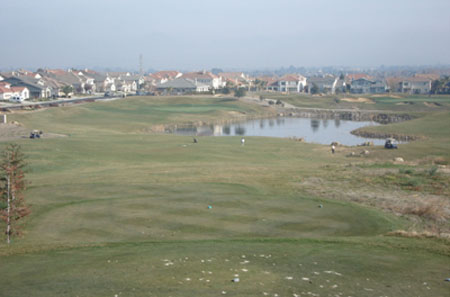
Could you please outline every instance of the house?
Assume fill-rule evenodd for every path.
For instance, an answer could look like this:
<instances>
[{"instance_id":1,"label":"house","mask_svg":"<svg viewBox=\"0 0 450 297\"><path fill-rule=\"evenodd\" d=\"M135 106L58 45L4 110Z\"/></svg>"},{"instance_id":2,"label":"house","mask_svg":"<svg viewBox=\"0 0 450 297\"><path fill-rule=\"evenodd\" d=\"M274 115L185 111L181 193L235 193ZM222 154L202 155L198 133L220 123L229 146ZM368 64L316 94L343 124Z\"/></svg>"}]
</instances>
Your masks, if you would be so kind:
<instances>
[{"instance_id":1,"label":"house","mask_svg":"<svg viewBox=\"0 0 450 297\"><path fill-rule=\"evenodd\" d=\"M410 77L400 81L399 86L399 91L403 93L414 94L429 94L431 90L431 86L432 80L427 78L415 77Z\"/></svg>"},{"instance_id":2,"label":"house","mask_svg":"<svg viewBox=\"0 0 450 297\"><path fill-rule=\"evenodd\" d=\"M303 92L306 85L306 78L300 75L294 74L288 74L290 75L285 75L267 85L267 90L272 91L284 92L288 92L288 93L292 92L296 93Z\"/></svg>"},{"instance_id":3,"label":"house","mask_svg":"<svg viewBox=\"0 0 450 297\"><path fill-rule=\"evenodd\" d=\"M336 92L336 88L339 78L334 76L326 76L324 77L311 77L307 79L308 93L313 93L316 91L318 93L324 93L335 94Z\"/></svg>"},{"instance_id":4,"label":"house","mask_svg":"<svg viewBox=\"0 0 450 297\"><path fill-rule=\"evenodd\" d=\"M154 83L155 85L159 83L163 83L169 81L169 80L173 80L182 76L182 73L177 71L160 71L149 75L147 78L147 81L150 81Z\"/></svg>"},{"instance_id":5,"label":"house","mask_svg":"<svg viewBox=\"0 0 450 297\"><path fill-rule=\"evenodd\" d=\"M218 73L218 76L221 77L225 84L230 84L234 86L250 88L252 85L252 79L246 74L242 72L222 72Z\"/></svg>"},{"instance_id":6,"label":"house","mask_svg":"<svg viewBox=\"0 0 450 297\"><path fill-rule=\"evenodd\" d=\"M208 92L211 88L209 85L181 77L167 82L158 84L156 87L157 91L163 94L173 94L177 95L193 93L197 93Z\"/></svg>"},{"instance_id":7,"label":"house","mask_svg":"<svg viewBox=\"0 0 450 297\"><path fill-rule=\"evenodd\" d=\"M23 99L29 99L30 95L28 88L24 87L12 87L10 83L4 82L0 82L0 100L8 100L13 97L19 97Z\"/></svg>"},{"instance_id":8,"label":"house","mask_svg":"<svg viewBox=\"0 0 450 297\"><path fill-rule=\"evenodd\" d=\"M114 78L113 78L107 74L100 73L92 70L86 69L82 71L81 70L82 75L86 78L86 82L89 86L92 78L93 82L93 83L90 88L92 89L91 92L112 92L116 91L116 87L114 83Z\"/></svg>"},{"instance_id":9,"label":"house","mask_svg":"<svg viewBox=\"0 0 450 297\"><path fill-rule=\"evenodd\" d=\"M26 87L29 92L29 98L51 98L53 93L52 88L47 85L43 78L39 79L36 79L32 77L26 76L12 76L4 78L4 82L8 83L13 87Z\"/></svg>"},{"instance_id":10,"label":"house","mask_svg":"<svg viewBox=\"0 0 450 297\"><path fill-rule=\"evenodd\" d=\"M75 93L85 94L86 92L85 83L86 85L86 79L77 75L76 71L70 69L67 71L59 69L46 69L37 72L43 77L49 78L59 83L62 87L54 92L56 96L60 96L64 94L62 94L62 89L65 86L71 86Z\"/></svg>"},{"instance_id":11,"label":"house","mask_svg":"<svg viewBox=\"0 0 450 297\"><path fill-rule=\"evenodd\" d=\"M225 87L226 83L226 82L222 80L222 77L218 76L215 75L209 72L203 71L199 71L201 72L192 72L183 74L181 77L182 78L193 81L196 83L198 83L210 86L213 89L217 89Z\"/></svg>"},{"instance_id":12,"label":"house","mask_svg":"<svg viewBox=\"0 0 450 297\"><path fill-rule=\"evenodd\" d=\"M381 80L370 80L366 78L360 78L352 81L351 84L350 88L350 92L356 94L372 94L385 93L388 89L388 87L385 81Z\"/></svg>"}]
</instances>

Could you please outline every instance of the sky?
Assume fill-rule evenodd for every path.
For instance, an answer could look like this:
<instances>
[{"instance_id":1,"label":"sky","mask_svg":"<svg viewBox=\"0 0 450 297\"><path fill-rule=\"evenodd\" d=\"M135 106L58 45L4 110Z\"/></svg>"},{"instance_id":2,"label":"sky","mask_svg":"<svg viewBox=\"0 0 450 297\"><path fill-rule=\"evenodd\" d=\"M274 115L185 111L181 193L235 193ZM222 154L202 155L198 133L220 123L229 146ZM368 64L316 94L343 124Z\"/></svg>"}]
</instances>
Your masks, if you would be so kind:
<instances>
[{"instance_id":1,"label":"sky","mask_svg":"<svg viewBox=\"0 0 450 297\"><path fill-rule=\"evenodd\" d=\"M36 68L95 67L139 69L139 54L143 55L144 69L209 69L215 67L226 69L264 69L292 66L301 67L341 66L358 67L376 67L382 65L450 65L450 0L279 0L275 1L259 0L157 0L0 0L0 68Z\"/></svg>"}]
</instances>

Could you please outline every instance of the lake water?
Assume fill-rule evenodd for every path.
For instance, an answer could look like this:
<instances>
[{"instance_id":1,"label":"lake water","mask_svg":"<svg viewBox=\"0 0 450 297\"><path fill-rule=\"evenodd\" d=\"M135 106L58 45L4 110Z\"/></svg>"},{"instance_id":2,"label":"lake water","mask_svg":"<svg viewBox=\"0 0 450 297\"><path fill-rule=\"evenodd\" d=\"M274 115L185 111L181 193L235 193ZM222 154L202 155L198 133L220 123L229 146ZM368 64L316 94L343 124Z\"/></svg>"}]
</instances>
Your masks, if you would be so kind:
<instances>
[{"instance_id":1,"label":"lake water","mask_svg":"<svg viewBox=\"0 0 450 297\"><path fill-rule=\"evenodd\" d=\"M336 141L345 145L356 145L368 141L372 141L376 145L384 145L384 139L372 139L360 137L350 134L351 131L364 126L375 126L380 124L373 122L363 122L333 119L320 119L285 117L278 118L251 120L245 122L222 125L214 125L195 127L178 127L174 132L175 134L195 136L254 136L281 137L285 138L292 137L303 138L307 142L324 144L329 145L331 142Z\"/></svg>"}]
</instances>

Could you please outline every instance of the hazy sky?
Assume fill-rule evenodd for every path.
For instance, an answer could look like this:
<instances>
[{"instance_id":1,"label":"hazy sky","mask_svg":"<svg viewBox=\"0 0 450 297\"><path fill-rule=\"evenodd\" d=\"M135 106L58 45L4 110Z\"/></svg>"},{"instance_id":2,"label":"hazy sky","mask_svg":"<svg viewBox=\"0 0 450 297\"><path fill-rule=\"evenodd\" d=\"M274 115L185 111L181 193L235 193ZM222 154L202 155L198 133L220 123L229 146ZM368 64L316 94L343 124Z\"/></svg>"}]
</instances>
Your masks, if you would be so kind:
<instances>
[{"instance_id":1,"label":"hazy sky","mask_svg":"<svg viewBox=\"0 0 450 297\"><path fill-rule=\"evenodd\" d=\"M144 68L167 69L208 69L212 67L233 68L271 68L283 66L314 66L337 65L356 66L450 64L450 0L278 0L274 1L258 0L230 0L224 1L204 0L0 0L1 37L0 42L0 68L11 67L123 67L137 69L139 53L144 55Z\"/></svg>"}]
</instances>

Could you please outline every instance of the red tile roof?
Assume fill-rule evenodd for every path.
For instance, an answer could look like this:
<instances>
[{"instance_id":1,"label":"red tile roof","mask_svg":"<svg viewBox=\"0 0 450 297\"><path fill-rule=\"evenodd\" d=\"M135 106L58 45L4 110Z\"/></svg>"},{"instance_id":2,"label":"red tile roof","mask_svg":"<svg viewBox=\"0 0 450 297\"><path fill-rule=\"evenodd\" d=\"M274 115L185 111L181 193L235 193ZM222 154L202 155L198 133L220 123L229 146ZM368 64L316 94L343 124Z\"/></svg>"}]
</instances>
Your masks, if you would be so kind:
<instances>
[{"instance_id":1,"label":"red tile roof","mask_svg":"<svg viewBox=\"0 0 450 297\"><path fill-rule=\"evenodd\" d=\"M13 92L11 89L0 86L0 93L9 93Z\"/></svg>"}]
</instances>

